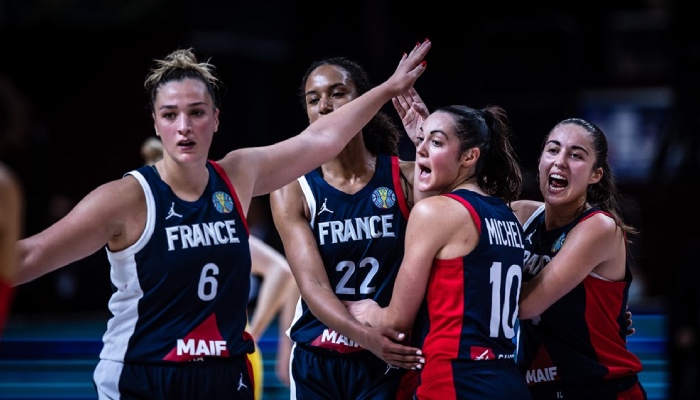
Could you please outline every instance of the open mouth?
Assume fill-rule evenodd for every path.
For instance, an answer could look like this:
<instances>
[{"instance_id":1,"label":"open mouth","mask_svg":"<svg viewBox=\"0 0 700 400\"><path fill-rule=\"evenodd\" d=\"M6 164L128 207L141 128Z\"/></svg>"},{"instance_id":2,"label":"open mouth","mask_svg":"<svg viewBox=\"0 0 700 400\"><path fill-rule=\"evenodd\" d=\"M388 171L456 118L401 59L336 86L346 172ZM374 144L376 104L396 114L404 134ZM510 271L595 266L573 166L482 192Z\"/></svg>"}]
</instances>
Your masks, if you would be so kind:
<instances>
[{"instance_id":1,"label":"open mouth","mask_svg":"<svg viewBox=\"0 0 700 400\"><path fill-rule=\"evenodd\" d=\"M549 177L549 187L556 190L558 189L562 189L568 186L568 180L564 177L560 175L556 174L551 174Z\"/></svg>"},{"instance_id":2,"label":"open mouth","mask_svg":"<svg viewBox=\"0 0 700 400\"><path fill-rule=\"evenodd\" d=\"M426 167L422 165L418 165L419 169L420 177L423 178L429 176L432 171L431 169Z\"/></svg>"}]
</instances>

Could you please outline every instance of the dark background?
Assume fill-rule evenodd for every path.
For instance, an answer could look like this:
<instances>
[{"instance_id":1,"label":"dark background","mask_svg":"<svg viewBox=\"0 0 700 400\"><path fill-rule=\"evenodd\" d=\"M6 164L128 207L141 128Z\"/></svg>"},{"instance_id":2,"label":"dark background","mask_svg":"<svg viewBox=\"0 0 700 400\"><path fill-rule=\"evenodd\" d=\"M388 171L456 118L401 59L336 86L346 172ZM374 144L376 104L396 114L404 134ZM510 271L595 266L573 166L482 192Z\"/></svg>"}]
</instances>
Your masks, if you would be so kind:
<instances>
[{"instance_id":1,"label":"dark background","mask_svg":"<svg viewBox=\"0 0 700 400\"><path fill-rule=\"evenodd\" d=\"M635 312L668 312L672 316L688 316L697 325L697 245L698 216L692 200L700 177L698 157L700 42L692 2L673 0L578 1L551 3L499 1L467 2L434 0L426 2L356 0L341 2L267 0L263 1L67 0L0 1L0 80L10 91L15 113L26 117L16 130L23 140L5 159L21 176L27 196L26 234L39 232L92 189L142 164L138 148L154 129L145 108L143 81L154 58L161 58L176 48L193 47L201 60L211 59L225 84L220 127L210 154L215 160L234 148L270 144L297 133L308 123L296 95L302 73L315 58L344 54L361 62L377 84L390 75L403 52L427 37L433 42L426 72L415 85L430 107L458 103L481 107L493 102L507 109L516 135L516 146L526 173L535 168L541 140L559 119L582 114L581 104L587 93L602 91L602 102L616 102L615 93L626 93L625 103L648 103L650 95L637 96L635 90L652 90L651 102L659 101L652 132L633 132L653 139L638 156L648 160L649 170L640 179L618 179L625 198L625 217L641 231L634 244ZM108 264L103 251L16 289L15 314L88 311L104 311L110 293ZM52 212L52 200L62 199L67 205ZM262 225L270 224L262 196ZM273 227L266 239L279 246ZM401 150L405 158L412 158L410 146ZM523 195L538 197L529 185ZM645 108L633 109L644 118ZM389 104L385 111L396 115ZM608 137L617 133L605 128Z\"/></svg>"}]
</instances>

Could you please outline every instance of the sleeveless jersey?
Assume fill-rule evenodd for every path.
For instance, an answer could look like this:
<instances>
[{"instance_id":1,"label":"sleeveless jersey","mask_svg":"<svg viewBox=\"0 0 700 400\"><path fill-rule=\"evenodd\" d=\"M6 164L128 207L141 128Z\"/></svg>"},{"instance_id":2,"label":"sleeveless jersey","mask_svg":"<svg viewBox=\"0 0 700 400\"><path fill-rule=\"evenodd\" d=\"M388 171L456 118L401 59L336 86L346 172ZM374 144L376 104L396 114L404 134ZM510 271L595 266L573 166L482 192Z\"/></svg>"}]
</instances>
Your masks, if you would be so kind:
<instances>
[{"instance_id":1,"label":"sleeveless jersey","mask_svg":"<svg viewBox=\"0 0 700 400\"><path fill-rule=\"evenodd\" d=\"M605 280L590 274L571 291L553 304L538 317L520 321L521 335L518 352L518 361L529 385L533 386L554 381L588 383L632 375L641 371L642 367L640 360L626 348L626 327L625 308L628 301L628 293L632 278L630 268L626 265L625 280L620 282ZM579 223L597 213L608 215L599 208L591 208L567 225L549 231L545 230L545 220L544 206L541 206L524 225L526 254L523 278L526 283L540 273L564 245L567 234Z\"/></svg>"},{"instance_id":2,"label":"sleeveless jersey","mask_svg":"<svg viewBox=\"0 0 700 400\"><path fill-rule=\"evenodd\" d=\"M375 172L369 183L355 194L348 194L338 190L327 183L317 169L298 179L304 193L311 217L310 223L331 285L340 300L354 301L369 298L373 299L381 306L388 306L394 283L403 255L405 230L409 211L400 180L399 159L394 156L379 154L376 163ZM295 317L290 330L290 337L294 342L338 351L344 353L362 350L358 345L327 327L313 315L304 301L300 299Z\"/></svg>"},{"instance_id":3,"label":"sleeveless jersey","mask_svg":"<svg viewBox=\"0 0 700 400\"><path fill-rule=\"evenodd\" d=\"M522 266L524 254L522 228L512 210L499 198L482 195L466 189L459 189L445 195L463 204L468 210L479 231L479 242L469 254L459 258L434 260L426 292L425 309L428 313L417 320L424 335L422 347L426 360L421 376L422 382L455 370L469 368L483 362L485 367L492 360L510 363L515 368L514 349L515 326L518 313L518 304L522 279Z\"/></svg>"},{"instance_id":4,"label":"sleeveless jersey","mask_svg":"<svg viewBox=\"0 0 700 400\"><path fill-rule=\"evenodd\" d=\"M107 305L113 315L108 322L100 358L108 360L148 364L160 364L230 357L253 352L254 344L251 336L246 332L248 296L250 289L251 258L248 240L249 234L246 220L235 191L223 170L211 160L207 165L209 181L203 195L194 202L185 201L177 197L152 166L144 166L128 173L139 181L146 196L147 220L143 234L132 246L117 252L107 251L114 291Z\"/></svg>"}]
</instances>

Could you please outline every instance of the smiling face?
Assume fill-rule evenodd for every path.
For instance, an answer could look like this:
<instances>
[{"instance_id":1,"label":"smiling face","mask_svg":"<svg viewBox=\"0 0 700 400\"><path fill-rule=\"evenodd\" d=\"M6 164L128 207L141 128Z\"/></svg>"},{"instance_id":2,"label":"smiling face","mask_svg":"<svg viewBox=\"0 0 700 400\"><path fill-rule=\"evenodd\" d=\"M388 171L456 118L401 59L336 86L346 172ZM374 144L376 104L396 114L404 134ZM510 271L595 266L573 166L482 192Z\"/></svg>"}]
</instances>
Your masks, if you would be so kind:
<instances>
[{"instance_id":1,"label":"smiling face","mask_svg":"<svg viewBox=\"0 0 700 400\"><path fill-rule=\"evenodd\" d=\"M346 71L338 66L329 64L317 67L307 78L304 91L307 115L311 124L323 115L327 114L335 110L353 100L359 96L354 84Z\"/></svg>"},{"instance_id":2,"label":"smiling face","mask_svg":"<svg viewBox=\"0 0 700 400\"><path fill-rule=\"evenodd\" d=\"M596 161L596 154L593 147L591 134L579 125L569 123L556 126L550 133L545 143L539 162L539 186L545 202L553 205L562 204L572 204L578 207L583 206L586 202L586 195L588 186L597 182L601 179L603 172L602 168L594 168Z\"/></svg>"},{"instance_id":3,"label":"smiling face","mask_svg":"<svg viewBox=\"0 0 700 400\"><path fill-rule=\"evenodd\" d=\"M186 162L206 160L214 134L218 129L219 119L218 121L219 110L213 106L213 101L204 83L196 79L186 78L186 79L167 82L159 88L155 99L153 119L156 132L161 137L166 155L177 161Z\"/></svg>"},{"instance_id":4,"label":"smiling face","mask_svg":"<svg viewBox=\"0 0 700 400\"><path fill-rule=\"evenodd\" d=\"M416 164L418 176L416 188L422 192L432 191L449 192L467 177L469 171L468 166L474 164L469 162L468 157L474 149L465 152L461 152L461 142L455 131L454 121L451 115L445 112L434 112L424 122L417 139Z\"/></svg>"}]
</instances>

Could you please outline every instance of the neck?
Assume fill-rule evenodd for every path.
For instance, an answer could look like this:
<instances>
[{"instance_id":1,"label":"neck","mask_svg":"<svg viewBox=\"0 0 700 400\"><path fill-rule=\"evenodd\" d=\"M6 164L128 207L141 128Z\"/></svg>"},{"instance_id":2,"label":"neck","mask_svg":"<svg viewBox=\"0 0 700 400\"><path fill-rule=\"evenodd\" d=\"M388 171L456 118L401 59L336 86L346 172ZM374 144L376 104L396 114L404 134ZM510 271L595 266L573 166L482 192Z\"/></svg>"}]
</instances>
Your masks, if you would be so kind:
<instances>
[{"instance_id":1,"label":"neck","mask_svg":"<svg viewBox=\"0 0 700 400\"><path fill-rule=\"evenodd\" d=\"M439 191L440 194L449 193L454 191L458 189L466 189L483 195L487 195L479 186L476 182L474 177L465 177L467 178L455 180L459 183L453 183L443 190Z\"/></svg>"}]
</instances>

